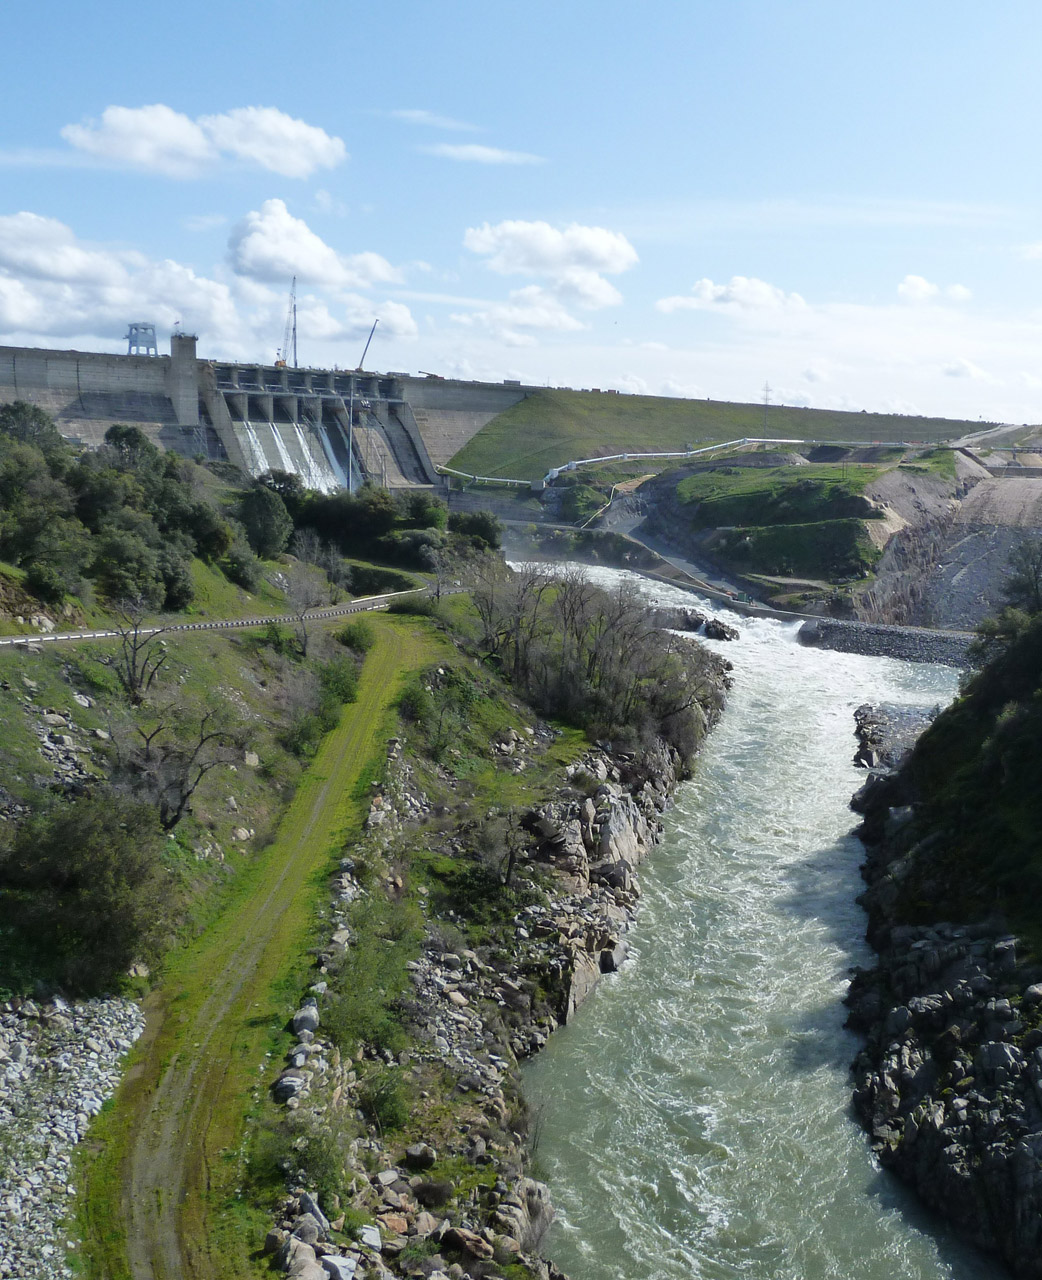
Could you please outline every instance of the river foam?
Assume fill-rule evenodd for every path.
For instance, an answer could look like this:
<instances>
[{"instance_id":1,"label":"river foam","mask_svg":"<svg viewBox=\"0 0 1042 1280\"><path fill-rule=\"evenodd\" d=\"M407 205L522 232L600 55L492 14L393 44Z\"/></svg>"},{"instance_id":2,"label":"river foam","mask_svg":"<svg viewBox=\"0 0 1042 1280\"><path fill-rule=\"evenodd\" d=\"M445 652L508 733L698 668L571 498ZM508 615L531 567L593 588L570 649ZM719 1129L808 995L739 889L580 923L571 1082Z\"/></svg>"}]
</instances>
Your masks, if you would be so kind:
<instances>
[{"instance_id":1,"label":"river foam","mask_svg":"<svg viewBox=\"0 0 1042 1280\"><path fill-rule=\"evenodd\" d=\"M946 668L802 648L794 624L724 615L742 630L741 641L713 645L736 665L728 709L667 818L666 838L642 873L644 900L627 964L601 987L526 1071L526 1089L539 1119L538 1174L548 1181L561 1217L544 1249L575 1280L893 1280L982 1280L994 1277L996 1264L960 1244L895 1181L877 1168L850 1111L849 1065L858 1043L845 1029L842 1001L852 964L869 964L862 911L856 906L862 850L852 835L848 799L865 776L853 768L853 708L869 700L928 706L946 703L955 692L956 673ZM657 604L692 604L690 594L637 578L636 586ZM636 575L593 569L590 578L610 586Z\"/></svg>"}]
</instances>

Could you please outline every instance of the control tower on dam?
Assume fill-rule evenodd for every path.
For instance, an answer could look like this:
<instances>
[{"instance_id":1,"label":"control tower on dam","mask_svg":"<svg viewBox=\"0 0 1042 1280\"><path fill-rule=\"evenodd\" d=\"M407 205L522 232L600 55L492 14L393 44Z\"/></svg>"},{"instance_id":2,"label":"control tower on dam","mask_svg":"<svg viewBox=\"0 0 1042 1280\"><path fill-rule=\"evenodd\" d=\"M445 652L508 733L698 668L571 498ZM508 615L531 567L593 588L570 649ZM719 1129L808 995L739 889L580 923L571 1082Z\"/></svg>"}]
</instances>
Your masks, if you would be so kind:
<instances>
[{"instance_id":1,"label":"control tower on dam","mask_svg":"<svg viewBox=\"0 0 1042 1280\"><path fill-rule=\"evenodd\" d=\"M308 487L326 491L357 487L367 480L394 489L440 484L436 467L444 464L490 420L535 389L516 383L479 383L395 373L317 369L198 359L194 335L173 333L169 355L111 354L0 346L0 404L22 399L49 412L66 438L92 448L102 444L106 430L116 422L138 426L158 447L187 455L226 459L254 477L272 469L296 473Z\"/></svg>"}]
</instances>

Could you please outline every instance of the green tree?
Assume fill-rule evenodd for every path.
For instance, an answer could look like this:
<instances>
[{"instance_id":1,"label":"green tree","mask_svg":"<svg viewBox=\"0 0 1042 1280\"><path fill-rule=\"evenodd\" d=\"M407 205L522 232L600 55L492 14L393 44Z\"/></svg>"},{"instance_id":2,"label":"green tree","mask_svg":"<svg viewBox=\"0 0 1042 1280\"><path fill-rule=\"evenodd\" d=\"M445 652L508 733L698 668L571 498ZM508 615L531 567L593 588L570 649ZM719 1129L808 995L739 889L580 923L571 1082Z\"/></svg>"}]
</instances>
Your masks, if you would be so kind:
<instances>
[{"instance_id":1,"label":"green tree","mask_svg":"<svg viewBox=\"0 0 1042 1280\"><path fill-rule=\"evenodd\" d=\"M1030 539L1023 542L1009 554L1009 573L1003 585L1002 591L1007 604L1032 616L1042 613L1042 539Z\"/></svg>"},{"instance_id":2,"label":"green tree","mask_svg":"<svg viewBox=\"0 0 1042 1280\"><path fill-rule=\"evenodd\" d=\"M52 417L37 406L19 400L0 406L0 431L16 440L37 446L45 451L60 449L65 445Z\"/></svg>"},{"instance_id":3,"label":"green tree","mask_svg":"<svg viewBox=\"0 0 1042 1280\"><path fill-rule=\"evenodd\" d=\"M362 535L369 537L377 537L390 531L397 522L397 508L394 500L388 490L373 485L365 484L358 496L359 512Z\"/></svg>"},{"instance_id":4,"label":"green tree","mask_svg":"<svg viewBox=\"0 0 1042 1280\"><path fill-rule=\"evenodd\" d=\"M472 512L452 512L448 518L449 531L467 536L481 549L498 549L501 543L502 525L498 518L490 511L484 510Z\"/></svg>"},{"instance_id":5,"label":"green tree","mask_svg":"<svg viewBox=\"0 0 1042 1280\"><path fill-rule=\"evenodd\" d=\"M162 839L153 808L108 791L56 806L51 812L31 818L16 834L0 860L0 935L17 943L35 972L50 972L68 988L79 991L104 990L139 959L155 962L168 931L173 912L173 883L161 860Z\"/></svg>"},{"instance_id":6,"label":"green tree","mask_svg":"<svg viewBox=\"0 0 1042 1280\"><path fill-rule=\"evenodd\" d=\"M115 455L122 470L156 469L161 463L162 454L139 427L123 424L112 424L105 433L105 441Z\"/></svg>"},{"instance_id":7,"label":"green tree","mask_svg":"<svg viewBox=\"0 0 1042 1280\"><path fill-rule=\"evenodd\" d=\"M283 499L274 491L261 483L251 488L242 498L239 508L239 517L246 531L247 538L255 553L262 558L271 559L278 555L285 549L293 530L293 523Z\"/></svg>"},{"instance_id":8,"label":"green tree","mask_svg":"<svg viewBox=\"0 0 1042 1280\"><path fill-rule=\"evenodd\" d=\"M416 490L407 494L403 501L403 520L409 526L423 529L430 528L445 530L448 520L448 510L445 502L433 494L423 490Z\"/></svg>"},{"instance_id":9,"label":"green tree","mask_svg":"<svg viewBox=\"0 0 1042 1280\"><path fill-rule=\"evenodd\" d=\"M260 476L258 482L269 488L282 499L291 515L296 521L303 506L307 491L301 479L297 474L274 468Z\"/></svg>"},{"instance_id":10,"label":"green tree","mask_svg":"<svg viewBox=\"0 0 1042 1280\"><path fill-rule=\"evenodd\" d=\"M188 514L188 531L193 539L198 555L209 563L219 561L229 550L233 543L234 533L231 525L208 503L199 501L192 504Z\"/></svg>"},{"instance_id":11,"label":"green tree","mask_svg":"<svg viewBox=\"0 0 1042 1280\"><path fill-rule=\"evenodd\" d=\"M161 575L159 555L138 533L121 529L112 529L97 540L98 544L92 571L102 591L112 600L139 599L152 608L159 608L166 598L166 587Z\"/></svg>"}]
</instances>

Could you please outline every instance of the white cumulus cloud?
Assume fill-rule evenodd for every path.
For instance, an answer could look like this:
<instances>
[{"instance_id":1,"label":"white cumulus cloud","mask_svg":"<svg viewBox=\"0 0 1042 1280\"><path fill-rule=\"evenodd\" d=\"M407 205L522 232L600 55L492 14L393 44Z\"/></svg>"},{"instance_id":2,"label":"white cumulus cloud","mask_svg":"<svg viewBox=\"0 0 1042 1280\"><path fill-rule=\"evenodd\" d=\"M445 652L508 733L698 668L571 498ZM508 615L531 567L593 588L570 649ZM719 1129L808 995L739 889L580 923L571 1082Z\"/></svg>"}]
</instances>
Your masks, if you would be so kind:
<instances>
[{"instance_id":1,"label":"white cumulus cloud","mask_svg":"<svg viewBox=\"0 0 1042 1280\"><path fill-rule=\"evenodd\" d=\"M920 275L907 274L897 287L897 293L903 300L911 302L922 302L938 295L940 291L939 286L929 281Z\"/></svg>"},{"instance_id":2,"label":"white cumulus cloud","mask_svg":"<svg viewBox=\"0 0 1042 1280\"><path fill-rule=\"evenodd\" d=\"M0 218L0 333L56 338L76 334L115 338L124 332L128 320L145 315L168 327L180 319L186 327L212 334L233 332L243 326L233 291L227 284L201 276L190 268L169 259L154 261L135 251L92 245L77 238L72 229L59 221L25 212Z\"/></svg>"},{"instance_id":3,"label":"white cumulus cloud","mask_svg":"<svg viewBox=\"0 0 1042 1280\"><path fill-rule=\"evenodd\" d=\"M604 228L573 223L563 228L556 228L543 221L508 220L495 225L489 223L467 229L463 246L486 259L488 267L499 274L518 274L545 278L544 293L551 291L557 300L556 314L562 314L566 305L575 305L591 311L617 305L622 301L622 294L605 276L623 273L638 262L636 251L624 235ZM582 327L577 320L570 327Z\"/></svg>"},{"instance_id":4,"label":"white cumulus cloud","mask_svg":"<svg viewBox=\"0 0 1042 1280\"><path fill-rule=\"evenodd\" d=\"M963 358L958 358L942 366L942 373L947 377L968 378L975 380L988 380L989 376L984 370L970 360Z\"/></svg>"},{"instance_id":5,"label":"white cumulus cloud","mask_svg":"<svg viewBox=\"0 0 1042 1280\"><path fill-rule=\"evenodd\" d=\"M720 308L735 311L756 311L788 309L802 309L806 304L798 293L786 293L778 287L757 278L736 275L726 284L718 284L707 278L698 279L689 294L665 297L656 301L656 308L665 314L681 310L698 310Z\"/></svg>"},{"instance_id":6,"label":"white cumulus cloud","mask_svg":"<svg viewBox=\"0 0 1042 1280\"><path fill-rule=\"evenodd\" d=\"M569 313L553 293L537 284L511 292L508 301L470 312L452 314L451 319L463 325L488 331L499 340L513 346L532 345L536 340L533 331L570 332L584 329L583 324Z\"/></svg>"},{"instance_id":7,"label":"white cumulus cloud","mask_svg":"<svg viewBox=\"0 0 1042 1280\"><path fill-rule=\"evenodd\" d=\"M543 221L508 220L493 226L488 223L466 230L463 245L475 253L486 257L489 267L503 274L523 274L559 277L574 269L619 274L638 262L637 253L624 235L604 228L574 224L560 230Z\"/></svg>"},{"instance_id":8,"label":"white cumulus cloud","mask_svg":"<svg viewBox=\"0 0 1042 1280\"><path fill-rule=\"evenodd\" d=\"M159 103L133 108L113 105L106 108L100 118L64 126L60 134L71 146L102 161L183 178L196 176L223 158L233 158L288 177L305 178L318 169L335 167L348 158L343 140L272 107L243 107L194 119L166 105Z\"/></svg>"},{"instance_id":9,"label":"white cumulus cloud","mask_svg":"<svg viewBox=\"0 0 1042 1280\"><path fill-rule=\"evenodd\" d=\"M145 318L168 330L177 322L199 335L209 353L271 359L285 319L286 270L274 277L277 289L256 276L231 274L219 268L213 278L173 259L152 259L137 250L90 243L79 238L65 223L28 212L0 217L0 339L45 346L74 337L90 344L118 345L130 320ZM303 342L332 347L331 363L337 359L337 346L368 332L375 317L380 317L380 333L391 339L412 339L419 331L407 305L391 298L378 303L352 290L352 280L366 287L394 271L378 254L323 258L332 249L301 234L297 243L313 253L312 266L326 262L330 272L319 281L324 289L302 292L298 300L298 325ZM244 250L270 266L277 265L271 245L247 239Z\"/></svg>"},{"instance_id":10,"label":"white cumulus cloud","mask_svg":"<svg viewBox=\"0 0 1042 1280\"><path fill-rule=\"evenodd\" d=\"M59 281L67 284L84 283L115 285L126 279L128 264L141 261L134 253L118 254L86 245L77 239L70 227L57 220L28 212L0 217L0 270L22 277Z\"/></svg>"},{"instance_id":11,"label":"white cumulus cloud","mask_svg":"<svg viewBox=\"0 0 1042 1280\"><path fill-rule=\"evenodd\" d=\"M920 275L908 274L897 287L898 294L905 302L918 303L925 302L943 295L954 302L964 302L972 298L972 291L960 284L952 284L943 288Z\"/></svg>"},{"instance_id":12,"label":"white cumulus cloud","mask_svg":"<svg viewBox=\"0 0 1042 1280\"><path fill-rule=\"evenodd\" d=\"M240 275L270 282L286 281L295 274L300 280L335 288L364 288L376 283L397 282L401 274L382 256L373 252L343 255L322 240L305 222L290 213L284 201L276 198L264 202L259 210L252 211L235 226L229 240L229 257L233 270Z\"/></svg>"},{"instance_id":13,"label":"white cumulus cloud","mask_svg":"<svg viewBox=\"0 0 1042 1280\"><path fill-rule=\"evenodd\" d=\"M99 119L67 125L61 130L62 137L73 146L101 160L159 172L175 177L190 177L217 158L216 148L201 126L186 115L163 104L154 104L137 108L108 106Z\"/></svg>"}]
</instances>

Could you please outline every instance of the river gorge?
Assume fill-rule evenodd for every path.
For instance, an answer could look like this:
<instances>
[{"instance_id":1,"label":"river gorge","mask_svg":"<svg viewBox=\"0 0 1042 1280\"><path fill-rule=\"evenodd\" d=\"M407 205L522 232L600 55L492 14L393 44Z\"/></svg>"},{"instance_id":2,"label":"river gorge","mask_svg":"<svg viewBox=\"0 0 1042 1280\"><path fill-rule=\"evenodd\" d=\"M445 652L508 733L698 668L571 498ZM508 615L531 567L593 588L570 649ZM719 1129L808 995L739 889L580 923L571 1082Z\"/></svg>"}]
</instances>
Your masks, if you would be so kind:
<instances>
[{"instance_id":1,"label":"river gorge","mask_svg":"<svg viewBox=\"0 0 1042 1280\"><path fill-rule=\"evenodd\" d=\"M891 1176L879 1170L851 1113L849 1065L860 1043L844 1026L844 997L852 966L871 963L858 896L863 848L853 836L849 799L865 775L853 767L855 707L869 701L930 707L950 701L958 678L951 668L804 648L796 642L797 624L727 617L742 630L739 642L715 646L736 666L729 706L667 817L665 839L642 870L643 902L626 965L610 977L526 1070L526 1090L538 1122L537 1175L548 1181L559 1217L542 1249L574 1280L720 1280L741 1276L745 1280L980 1280L1002 1273L1000 1265L963 1244ZM691 595L620 572L591 570L590 576L604 586L630 578L655 604L691 606Z\"/></svg>"}]
</instances>

